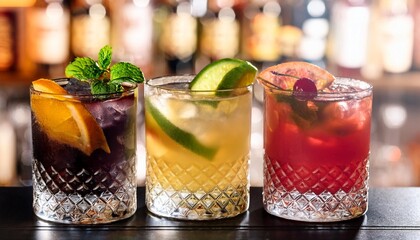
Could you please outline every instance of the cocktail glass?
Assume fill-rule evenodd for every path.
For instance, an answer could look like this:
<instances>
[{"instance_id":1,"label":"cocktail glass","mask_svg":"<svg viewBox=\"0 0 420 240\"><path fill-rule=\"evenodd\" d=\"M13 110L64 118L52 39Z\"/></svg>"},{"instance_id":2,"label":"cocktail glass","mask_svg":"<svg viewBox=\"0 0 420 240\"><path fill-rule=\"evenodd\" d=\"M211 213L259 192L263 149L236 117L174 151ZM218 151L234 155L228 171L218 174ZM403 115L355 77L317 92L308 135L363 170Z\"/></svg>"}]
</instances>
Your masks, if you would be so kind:
<instances>
[{"instance_id":1,"label":"cocktail glass","mask_svg":"<svg viewBox=\"0 0 420 240\"><path fill-rule=\"evenodd\" d=\"M195 220L207 220L232 217L245 212L249 206L249 170L252 86L226 90L212 91L190 91L187 86L194 76L173 76L153 79L145 83L145 108L147 161L146 176L146 207L154 214L171 218Z\"/></svg>"},{"instance_id":2,"label":"cocktail glass","mask_svg":"<svg viewBox=\"0 0 420 240\"><path fill-rule=\"evenodd\" d=\"M32 85L30 91L32 118L33 156L33 208L36 215L40 218L48 221L73 224L95 224L112 222L130 217L135 213L137 205L136 198L136 124L137 102L137 87L133 86L120 93L100 95L91 95L87 85L82 85L78 80L65 78L54 80L69 92L68 94L53 94L34 90ZM72 137L72 127L75 123L86 135L83 142L75 141ZM93 148L87 151L85 147L95 143L93 139L100 135L105 137L106 143L102 148ZM57 124L52 128L50 120ZM85 119L94 119L89 121Z\"/></svg>"},{"instance_id":3,"label":"cocktail glass","mask_svg":"<svg viewBox=\"0 0 420 240\"><path fill-rule=\"evenodd\" d=\"M367 211L368 203L368 170L370 150L371 109L372 105L372 86L363 81L343 78L337 78L330 87L314 95L301 92L297 95L293 95L292 91L281 90L264 82L265 90L264 141L265 141L263 203L267 212L273 215L288 219L304 221L321 222L339 221L359 217Z\"/></svg>"}]
</instances>

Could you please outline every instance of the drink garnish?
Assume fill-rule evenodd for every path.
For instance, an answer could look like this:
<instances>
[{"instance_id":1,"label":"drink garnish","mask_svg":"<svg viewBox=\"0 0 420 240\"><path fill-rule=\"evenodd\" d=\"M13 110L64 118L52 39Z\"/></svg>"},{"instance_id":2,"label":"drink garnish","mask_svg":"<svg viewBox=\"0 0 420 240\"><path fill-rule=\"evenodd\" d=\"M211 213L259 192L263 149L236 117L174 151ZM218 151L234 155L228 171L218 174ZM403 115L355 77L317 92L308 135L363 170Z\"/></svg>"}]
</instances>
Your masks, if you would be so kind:
<instances>
[{"instance_id":1,"label":"drink garnish","mask_svg":"<svg viewBox=\"0 0 420 240\"><path fill-rule=\"evenodd\" d=\"M335 78L332 74L318 66L307 62L285 62L265 69L258 75L257 79L263 79L273 84L283 90L293 90L294 85L298 79L303 78L307 78L311 80L315 83L317 90L320 91L326 88L331 85Z\"/></svg>"},{"instance_id":2,"label":"drink garnish","mask_svg":"<svg viewBox=\"0 0 420 240\"><path fill-rule=\"evenodd\" d=\"M315 83L310 79L303 77L304 78L299 78L295 83L293 87L293 95L296 99L304 101L313 100L317 95L317 89Z\"/></svg>"},{"instance_id":3,"label":"drink garnish","mask_svg":"<svg viewBox=\"0 0 420 240\"><path fill-rule=\"evenodd\" d=\"M32 82L33 89L38 92L31 95L31 109L38 123L47 136L51 139L64 144L67 144L78 149L87 155L91 155L92 152L97 149L103 149L105 152L110 153L110 149L102 129L91 114L79 100L65 97L67 91L55 82L48 79L39 79ZM54 114L50 113L54 110Z\"/></svg>"},{"instance_id":4,"label":"drink garnish","mask_svg":"<svg viewBox=\"0 0 420 240\"><path fill-rule=\"evenodd\" d=\"M257 68L247 61L239 59L231 58L223 58L225 59L220 59L209 64L202 69L189 84L189 89L194 90L213 91L218 90L231 89L243 87L251 85L254 81L257 73Z\"/></svg>"},{"instance_id":5,"label":"drink garnish","mask_svg":"<svg viewBox=\"0 0 420 240\"><path fill-rule=\"evenodd\" d=\"M105 45L98 53L98 60L96 61L88 57L76 57L73 62L67 65L65 72L66 76L90 83L92 94L104 94L120 92L124 91L123 83L130 83L135 84L144 82L144 76L142 71L136 66L127 62L119 62L112 65L112 49L109 45Z\"/></svg>"},{"instance_id":6,"label":"drink garnish","mask_svg":"<svg viewBox=\"0 0 420 240\"><path fill-rule=\"evenodd\" d=\"M289 103L293 112L292 117L301 127L305 128L311 125L318 117L317 113L320 106L316 105L311 101L315 99L318 93L332 84L335 78L332 74L316 65L305 62L286 62L268 68L263 71L257 76L257 80L264 86L267 88L273 88L280 91L284 91L283 94L278 94L277 100ZM290 94L286 93L290 90Z\"/></svg>"},{"instance_id":7,"label":"drink garnish","mask_svg":"<svg viewBox=\"0 0 420 240\"><path fill-rule=\"evenodd\" d=\"M32 82L33 89L40 92L37 94L33 94L31 102L32 110L39 124L48 137L62 143L67 144L80 150L88 156L96 149L103 149L105 152L110 153L110 149L102 129L99 125L96 120L80 101L74 98L64 98L68 93L64 88L52 80L46 79L40 79ZM144 76L141 70L136 66L130 63L124 62L119 62L112 65L112 48L106 44L99 52L97 61L87 57L78 57L65 68L65 75L90 84L91 94L96 95L114 93L118 93L124 91L124 83L136 84L144 81ZM54 114L49 114L52 109L57 112ZM42 93L52 93L49 95Z\"/></svg>"}]
</instances>

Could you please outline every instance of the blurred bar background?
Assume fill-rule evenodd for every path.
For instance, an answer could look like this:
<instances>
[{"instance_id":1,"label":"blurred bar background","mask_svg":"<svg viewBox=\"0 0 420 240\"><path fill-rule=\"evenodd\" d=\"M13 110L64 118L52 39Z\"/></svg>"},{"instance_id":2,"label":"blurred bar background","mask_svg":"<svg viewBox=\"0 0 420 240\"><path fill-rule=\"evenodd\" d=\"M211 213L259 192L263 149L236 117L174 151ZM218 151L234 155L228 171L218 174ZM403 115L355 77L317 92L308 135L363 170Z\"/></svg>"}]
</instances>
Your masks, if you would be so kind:
<instances>
[{"instance_id":1,"label":"blurred bar background","mask_svg":"<svg viewBox=\"0 0 420 240\"><path fill-rule=\"evenodd\" d=\"M115 61L129 61L142 68L147 79L162 75L195 73L211 61L225 57L235 57L249 60L260 69L282 62L294 60L308 61L326 68L336 75L363 79L375 85L371 149L370 186L420 186L420 178L420 72L420 1L414 0L191 0L0 0L0 186L31 185L31 117L28 88L31 81L41 77L64 77L64 67L76 56L89 56L95 58L98 50L107 43L113 47ZM253 112L251 167L251 184L257 186L262 186L262 91L257 83L254 87L255 98ZM145 165L144 130L142 114L142 104L139 104L138 140L138 175L139 185L144 184Z\"/></svg>"}]
</instances>

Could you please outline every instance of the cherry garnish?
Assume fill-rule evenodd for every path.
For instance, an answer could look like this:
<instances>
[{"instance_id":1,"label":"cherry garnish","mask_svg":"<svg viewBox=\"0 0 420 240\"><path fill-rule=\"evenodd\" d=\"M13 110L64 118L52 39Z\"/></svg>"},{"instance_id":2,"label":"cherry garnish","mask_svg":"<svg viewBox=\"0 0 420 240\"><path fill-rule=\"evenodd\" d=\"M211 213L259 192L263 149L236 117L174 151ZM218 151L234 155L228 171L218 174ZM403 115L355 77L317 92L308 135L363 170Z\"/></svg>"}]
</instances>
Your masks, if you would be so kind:
<instances>
[{"instance_id":1,"label":"cherry garnish","mask_svg":"<svg viewBox=\"0 0 420 240\"><path fill-rule=\"evenodd\" d=\"M295 83L293 87L293 95L297 100L306 101L314 99L317 95L317 89L315 83L311 79L307 78L299 78Z\"/></svg>"}]
</instances>

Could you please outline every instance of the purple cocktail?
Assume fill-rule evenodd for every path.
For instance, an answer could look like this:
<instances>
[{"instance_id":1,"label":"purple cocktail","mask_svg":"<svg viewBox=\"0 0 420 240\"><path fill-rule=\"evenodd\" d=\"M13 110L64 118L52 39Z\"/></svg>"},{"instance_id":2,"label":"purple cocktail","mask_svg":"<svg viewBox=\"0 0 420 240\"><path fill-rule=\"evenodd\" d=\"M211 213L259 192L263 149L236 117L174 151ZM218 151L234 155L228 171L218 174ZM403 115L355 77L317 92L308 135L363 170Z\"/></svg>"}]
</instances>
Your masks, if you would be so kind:
<instances>
[{"instance_id":1,"label":"purple cocktail","mask_svg":"<svg viewBox=\"0 0 420 240\"><path fill-rule=\"evenodd\" d=\"M111 222L127 218L133 215L136 209L136 179L135 175L136 147L136 136L137 88L134 86L127 88L121 93L94 95L90 94L88 86L77 80L65 78L54 81L66 90L67 94L53 94L46 91L36 91L32 85L30 92L31 96L33 148L34 211L36 215L42 219L50 221L66 223L90 224Z\"/></svg>"}]
</instances>

